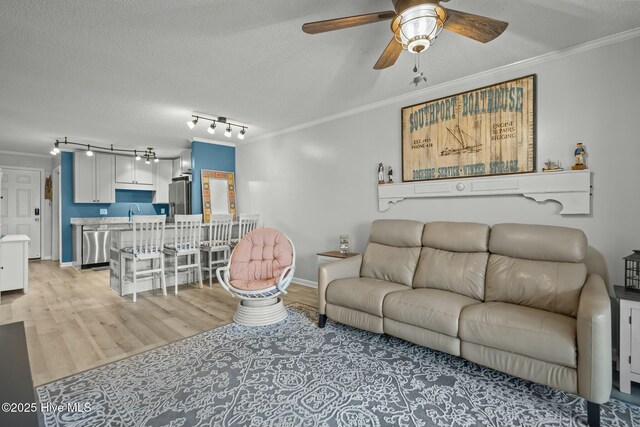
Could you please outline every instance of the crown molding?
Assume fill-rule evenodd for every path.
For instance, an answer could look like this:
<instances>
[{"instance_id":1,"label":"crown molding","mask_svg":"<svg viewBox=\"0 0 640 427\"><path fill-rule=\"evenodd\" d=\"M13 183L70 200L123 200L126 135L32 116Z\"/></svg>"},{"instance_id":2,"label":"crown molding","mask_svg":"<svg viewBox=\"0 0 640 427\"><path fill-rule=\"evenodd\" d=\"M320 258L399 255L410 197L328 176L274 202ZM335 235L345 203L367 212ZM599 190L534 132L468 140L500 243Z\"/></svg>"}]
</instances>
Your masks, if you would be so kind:
<instances>
[{"instance_id":1,"label":"crown molding","mask_svg":"<svg viewBox=\"0 0 640 427\"><path fill-rule=\"evenodd\" d=\"M200 142L209 144L226 146L233 147L235 148L236 146L235 142L225 141L216 140L205 138L201 138L195 137L189 139L190 144L191 143L196 142Z\"/></svg>"},{"instance_id":2,"label":"crown molding","mask_svg":"<svg viewBox=\"0 0 640 427\"><path fill-rule=\"evenodd\" d=\"M245 145L312 127L339 119L393 104L411 100L420 95L427 96L432 93L488 77L496 73L508 71L517 71L522 68L534 66L614 44L640 37L640 27L559 50L498 67L415 91L378 101L301 124L255 137L243 144Z\"/></svg>"},{"instance_id":3,"label":"crown molding","mask_svg":"<svg viewBox=\"0 0 640 427\"><path fill-rule=\"evenodd\" d=\"M34 153L18 152L12 151L0 150L0 154L11 155L22 156L33 157L48 158L52 158L54 157L50 154L42 154Z\"/></svg>"}]
</instances>

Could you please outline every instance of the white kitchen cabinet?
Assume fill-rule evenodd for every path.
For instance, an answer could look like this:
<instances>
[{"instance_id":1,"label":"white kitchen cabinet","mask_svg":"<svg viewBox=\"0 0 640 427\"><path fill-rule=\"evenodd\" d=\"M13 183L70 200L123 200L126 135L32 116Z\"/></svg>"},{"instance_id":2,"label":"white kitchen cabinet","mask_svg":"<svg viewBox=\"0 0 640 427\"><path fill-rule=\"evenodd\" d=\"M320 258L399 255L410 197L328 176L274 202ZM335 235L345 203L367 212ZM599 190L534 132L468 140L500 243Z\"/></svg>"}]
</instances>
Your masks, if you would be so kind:
<instances>
[{"instance_id":1,"label":"white kitchen cabinet","mask_svg":"<svg viewBox=\"0 0 640 427\"><path fill-rule=\"evenodd\" d=\"M158 203L169 204L169 185L171 182L173 174L173 160L161 160L155 164L155 178L156 188L154 200L154 203Z\"/></svg>"},{"instance_id":2,"label":"white kitchen cabinet","mask_svg":"<svg viewBox=\"0 0 640 427\"><path fill-rule=\"evenodd\" d=\"M154 161L148 164L142 160L135 163L135 183L145 185L154 185Z\"/></svg>"},{"instance_id":3,"label":"white kitchen cabinet","mask_svg":"<svg viewBox=\"0 0 640 427\"><path fill-rule=\"evenodd\" d=\"M133 157L117 156L115 163L115 183L134 183L135 180L134 175L135 162L135 158Z\"/></svg>"},{"instance_id":4,"label":"white kitchen cabinet","mask_svg":"<svg viewBox=\"0 0 640 427\"><path fill-rule=\"evenodd\" d=\"M107 154L94 154L94 156L86 156L85 152L76 152L74 155L74 203L115 203L114 178L114 156Z\"/></svg>"},{"instance_id":5,"label":"white kitchen cabinet","mask_svg":"<svg viewBox=\"0 0 640 427\"><path fill-rule=\"evenodd\" d=\"M116 156L115 163L115 179L116 185L120 188L129 188L134 189L135 187L126 186L132 184L141 186L150 185L154 185L154 161L147 164L145 160L136 161L134 157L130 156Z\"/></svg>"},{"instance_id":6,"label":"white kitchen cabinet","mask_svg":"<svg viewBox=\"0 0 640 427\"><path fill-rule=\"evenodd\" d=\"M173 159L172 164L172 172L173 178L176 178L181 176L180 169L180 158L176 158L178 159Z\"/></svg>"},{"instance_id":7,"label":"white kitchen cabinet","mask_svg":"<svg viewBox=\"0 0 640 427\"><path fill-rule=\"evenodd\" d=\"M180 153L180 163L179 161L180 169L180 175L187 175L192 174L192 150L185 150Z\"/></svg>"},{"instance_id":8,"label":"white kitchen cabinet","mask_svg":"<svg viewBox=\"0 0 640 427\"><path fill-rule=\"evenodd\" d=\"M28 290L28 261L29 251L28 247L30 239L25 235L8 235L0 239L0 292L5 291L19 289L23 289L25 294Z\"/></svg>"}]
</instances>

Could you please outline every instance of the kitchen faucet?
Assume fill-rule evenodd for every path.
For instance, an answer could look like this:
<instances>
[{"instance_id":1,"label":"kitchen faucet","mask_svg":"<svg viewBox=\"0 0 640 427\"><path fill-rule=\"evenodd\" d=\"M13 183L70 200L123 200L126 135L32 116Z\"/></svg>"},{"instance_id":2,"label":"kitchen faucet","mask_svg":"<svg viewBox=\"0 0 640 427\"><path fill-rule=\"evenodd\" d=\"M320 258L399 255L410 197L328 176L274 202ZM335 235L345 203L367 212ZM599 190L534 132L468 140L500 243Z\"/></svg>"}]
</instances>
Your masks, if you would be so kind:
<instances>
[{"instance_id":1,"label":"kitchen faucet","mask_svg":"<svg viewBox=\"0 0 640 427\"><path fill-rule=\"evenodd\" d=\"M138 213L142 212L141 211L139 205L136 203L130 205L129 214L129 222L132 222L132 217L134 213L133 210L134 205L137 209Z\"/></svg>"}]
</instances>

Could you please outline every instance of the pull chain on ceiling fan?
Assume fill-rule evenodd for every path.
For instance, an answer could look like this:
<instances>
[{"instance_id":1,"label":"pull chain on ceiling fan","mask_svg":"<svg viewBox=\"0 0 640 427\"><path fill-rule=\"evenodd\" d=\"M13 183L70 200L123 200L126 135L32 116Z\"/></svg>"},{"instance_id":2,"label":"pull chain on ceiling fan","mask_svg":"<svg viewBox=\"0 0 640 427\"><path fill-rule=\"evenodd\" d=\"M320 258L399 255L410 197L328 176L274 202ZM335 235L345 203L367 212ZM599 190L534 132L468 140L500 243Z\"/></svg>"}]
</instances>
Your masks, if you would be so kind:
<instances>
[{"instance_id":1,"label":"pull chain on ceiling fan","mask_svg":"<svg viewBox=\"0 0 640 427\"><path fill-rule=\"evenodd\" d=\"M302 26L303 31L309 34L316 34L358 26L392 19L391 30L394 35L373 68L378 70L390 67L395 63L403 49L418 54L429 48L443 29L451 31L480 42L487 43L502 34L508 26L507 22L442 7L439 0L393 0L394 11L387 11L307 23Z\"/></svg>"}]
</instances>

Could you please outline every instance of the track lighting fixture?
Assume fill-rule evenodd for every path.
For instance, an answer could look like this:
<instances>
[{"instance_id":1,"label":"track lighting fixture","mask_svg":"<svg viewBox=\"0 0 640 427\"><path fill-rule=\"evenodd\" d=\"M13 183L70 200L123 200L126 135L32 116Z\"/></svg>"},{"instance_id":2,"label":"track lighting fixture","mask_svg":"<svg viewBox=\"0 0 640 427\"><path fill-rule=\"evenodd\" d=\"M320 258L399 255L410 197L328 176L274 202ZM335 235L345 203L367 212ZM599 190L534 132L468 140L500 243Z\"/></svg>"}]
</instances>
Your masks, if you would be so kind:
<instances>
[{"instance_id":1,"label":"track lighting fixture","mask_svg":"<svg viewBox=\"0 0 640 427\"><path fill-rule=\"evenodd\" d=\"M65 136L64 141L56 140L50 154L54 156L60 153L60 144L71 145L86 148L86 155L90 157L94 155L92 148L101 152L124 154L134 156L136 161L140 161L144 156L145 160L145 163L150 164L152 159L156 163L163 159L157 157L156 153L152 147L148 147L143 154L140 153L136 150L114 148L112 144L110 147L92 146L88 144L78 143L70 141Z\"/></svg>"},{"instance_id":2,"label":"track lighting fixture","mask_svg":"<svg viewBox=\"0 0 640 427\"><path fill-rule=\"evenodd\" d=\"M227 137L232 137L232 128L233 126L243 129L238 133L238 138L242 140L246 134L247 126L245 126L235 123L228 122L226 117L209 118L196 115L192 115L192 120L188 121L187 124L191 130L194 128L200 119L211 122L211 123L207 129L208 134L214 134L216 129L217 123L227 125L224 135Z\"/></svg>"}]
</instances>

